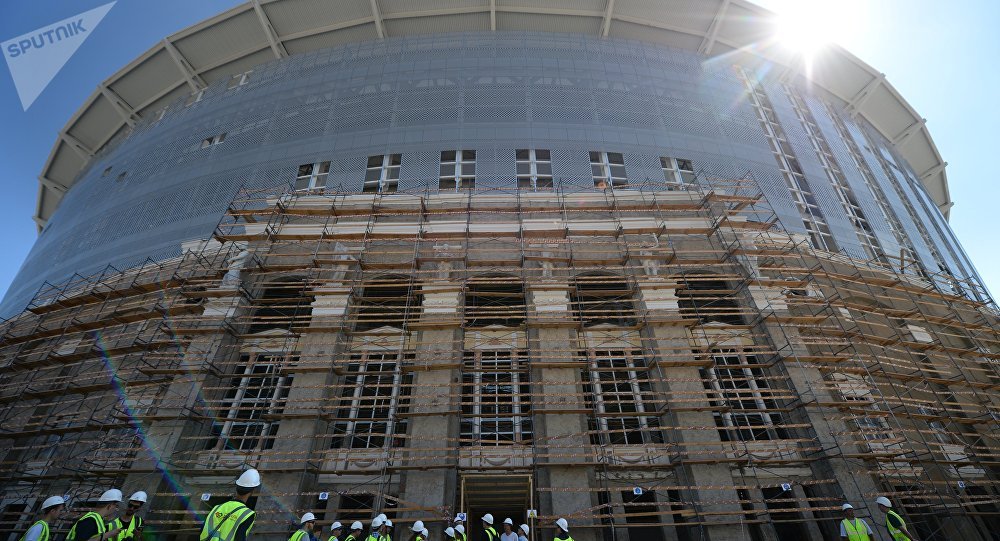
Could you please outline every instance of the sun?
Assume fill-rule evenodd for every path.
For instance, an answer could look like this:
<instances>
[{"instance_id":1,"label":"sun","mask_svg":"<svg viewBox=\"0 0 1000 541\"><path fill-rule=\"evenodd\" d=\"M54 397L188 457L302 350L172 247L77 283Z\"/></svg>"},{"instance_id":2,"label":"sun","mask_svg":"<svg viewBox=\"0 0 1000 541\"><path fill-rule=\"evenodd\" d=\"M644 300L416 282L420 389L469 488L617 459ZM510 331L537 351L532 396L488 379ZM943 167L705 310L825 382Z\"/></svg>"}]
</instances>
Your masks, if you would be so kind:
<instances>
[{"instance_id":1,"label":"sun","mask_svg":"<svg viewBox=\"0 0 1000 541\"><path fill-rule=\"evenodd\" d=\"M783 46L803 55L807 61L821 50L827 47L837 39L839 34L848 31L843 9L837 9L838 3L819 0L793 0L784 2L777 6L777 41Z\"/></svg>"}]
</instances>

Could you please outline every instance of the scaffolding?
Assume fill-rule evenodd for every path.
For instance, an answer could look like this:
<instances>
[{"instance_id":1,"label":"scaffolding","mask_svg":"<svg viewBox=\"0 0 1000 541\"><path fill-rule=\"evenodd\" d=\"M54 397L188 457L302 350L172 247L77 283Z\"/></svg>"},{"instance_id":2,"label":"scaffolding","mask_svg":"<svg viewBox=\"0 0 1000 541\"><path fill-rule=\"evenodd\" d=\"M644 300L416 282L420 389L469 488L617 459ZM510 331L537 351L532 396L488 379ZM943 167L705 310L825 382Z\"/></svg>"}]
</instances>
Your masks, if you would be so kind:
<instances>
[{"instance_id":1,"label":"scaffolding","mask_svg":"<svg viewBox=\"0 0 1000 541\"><path fill-rule=\"evenodd\" d=\"M664 526L680 539L698 539L715 528L737 538L768 538L761 532L836 540L840 505L849 499L863 516L875 516L874 497L885 494L898 504L922 539L961 533L971 539L1000 529L999 445L994 435L1000 415L1000 325L983 286L949 276L926 276L813 248L806 237L781 231L754 180L700 177L696 186L647 183L611 190L469 190L457 192L331 193L287 189L241 190L209 240L190 243L180 257L43 286L24 312L0 326L3 372L0 399L4 515L0 530L21 529L47 493L65 493L81 504L111 485L154 492L146 520L166 536L192 536L221 489L248 466L280 481L261 496L281 504L259 507L256 533L287 535L289 520L308 510L344 522L384 511L404 525L415 519L441 525L466 500L455 497L431 506L402 480L424 473L459 476L463 499L476 500L476 476L526 476L542 532L559 516L606 539L639 539ZM577 472L575 480L551 482L554 469Z\"/></svg>"}]
</instances>

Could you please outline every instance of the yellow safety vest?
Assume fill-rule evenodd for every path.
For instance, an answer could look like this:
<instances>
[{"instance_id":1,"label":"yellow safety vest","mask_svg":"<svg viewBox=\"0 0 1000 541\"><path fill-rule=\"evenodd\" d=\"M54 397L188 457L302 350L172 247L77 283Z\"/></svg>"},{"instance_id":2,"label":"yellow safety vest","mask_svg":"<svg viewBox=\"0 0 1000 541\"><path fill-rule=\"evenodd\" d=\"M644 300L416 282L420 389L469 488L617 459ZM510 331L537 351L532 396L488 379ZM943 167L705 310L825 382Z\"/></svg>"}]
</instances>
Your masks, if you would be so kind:
<instances>
[{"instance_id":1,"label":"yellow safety vest","mask_svg":"<svg viewBox=\"0 0 1000 541\"><path fill-rule=\"evenodd\" d=\"M895 541L912 541L906 534L902 532L902 528L905 528L905 522L900 515L893 510L889 509L887 512L887 517L886 526L889 532ZM894 516L900 522L901 528L895 528L888 522L888 516Z\"/></svg>"},{"instance_id":2,"label":"yellow safety vest","mask_svg":"<svg viewBox=\"0 0 1000 541\"><path fill-rule=\"evenodd\" d=\"M289 541L301 541L307 534L307 532L301 529L299 529L290 537Z\"/></svg>"},{"instance_id":3,"label":"yellow safety vest","mask_svg":"<svg viewBox=\"0 0 1000 541\"><path fill-rule=\"evenodd\" d=\"M842 520L848 539L848 541L870 541L870 538L867 532L867 529L863 521L859 518L855 518L853 522L847 519Z\"/></svg>"},{"instance_id":4,"label":"yellow safety vest","mask_svg":"<svg viewBox=\"0 0 1000 541\"><path fill-rule=\"evenodd\" d=\"M498 539L498 536L495 529L491 526L489 526L485 528L485 532L487 536L488 541L494 541Z\"/></svg>"},{"instance_id":5,"label":"yellow safety vest","mask_svg":"<svg viewBox=\"0 0 1000 541\"><path fill-rule=\"evenodd\" d=\"M102 517L98 514L94 512L89 512L75 522L67 536L66 541L76 541L76 528L81 522L89 518L93 519L97 524L98 534L102 535L107 532L106 525ZM80 541L86 541L85 539Z\"/></svg>"},{"instance_id":6,"label":"yellow safety vest","mask_svg":"<svg viewBox=\"0 0 1000 541\"><path fill-rule=\"evenodd\" d=\"M41 524L42 526L42 532L39 536L37 541L48 541L49 537L49 526L45 521L40 519L29 528L29 530L36 525ZM19 540L22 541L26 538L27 530L23 536Z\"/></svg>"},{"instance_id":7,"label":"yellow safety vest","mask_svg":"<svg viewBox=\"0 0 1000 541\"><path fill-rule=\"evenodd\" d=\"M572 537L567 533L565 538L555 537L555 541L574 541Z\"/></svg>"},{"instance_id":8,"label":"yellow safety vest","mask_svg":"<svg viewBox=\"0 0 1000 541\"><path fill-rule=\"evenodd\" d=\"M127 528L123 528L121 532L116 536L110 539L117 541L123 541L130 537L134 538L134 531L138 528L142 528L142 522L141 518L133 514L133 518L130 522ZM108 529L110 530L124 526L120 517L112 521Z\"/></svg>"},{"instance_id":9,"label":"yellow safety vest","mask_svg":"<svg viewBox=\"0 0 1000 541\"><path fill-rule=\"evenodd\" d=\"M456 539L460 539L462 541L467 541L467 537L465 533L456 531L455 533L455 537Z\"/></svg>"},{"instance_id":10,"label":"yellow safety vest","mask_svg":"<svg viewBox=\"0 0 1000 541\"><path fill-rule=\"evenodd\" d=\"M228 501L213 508L207 518L200 535L200 541L233 541L238 527L247 520L252 519L254 512L239 501Z\"/></svg>"}]
</instances>

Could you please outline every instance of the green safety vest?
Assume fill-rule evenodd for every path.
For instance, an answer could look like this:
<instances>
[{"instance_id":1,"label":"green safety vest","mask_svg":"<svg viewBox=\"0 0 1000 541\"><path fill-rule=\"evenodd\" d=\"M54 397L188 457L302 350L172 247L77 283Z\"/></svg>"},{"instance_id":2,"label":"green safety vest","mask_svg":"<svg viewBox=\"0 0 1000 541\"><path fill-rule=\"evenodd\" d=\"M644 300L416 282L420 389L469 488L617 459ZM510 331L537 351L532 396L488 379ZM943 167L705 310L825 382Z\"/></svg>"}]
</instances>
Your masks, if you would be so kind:
<instances>
[{"instance_id":1,"label":"green safety vest","mask_svg":"<svg viewBox=\"0 0 1000 541\"><path fill-rule=\"evenodd\" d=\"M848 541L870 541L870 538L867 532L867 529L863 521L859 518L855 518L853 522L847 519L842 520L848 539Z\"/></svg>"},{"instance_id":2,"label":"green safety vest","mask_svg":"<svg viewBox=\"0 0 1000 541\"><path fill-rule=\"evenodd\" d=\"M356 541L356 539L353 534L349 534L345 540L346 541Z\"/></svg>"},{"instance_id":3,"label":"green safety vest","mask_svg":"<svg viewBox=\"0 0 1000 541\"><path fill-rule=\"evenodd\" d=\"M300 541L305 537L307 536L307 532L301 529L300 529L293 533L294 534L290 537L289 541Z\"/></svg>"},{"instance_id":4,"label":"green safety vest","mask_svg":"<svg viewBox=\"0 0 1000 541\"><path fill-rule=\"evenodd\" d=\"M566 534L567 537L563 538L557 536L556 538L555 536L555 541L574 541L572 537L567 533Z\"/></svg>"},{"instance_id":5,"label":"green safety vest","mask_svg":"<svg viewBox=\"0 0 1000 541\"><path fill-rule=\"evenodd\" d=\"M42 526L42 531L38 538L38 541L48 541L49 537L49 526L45 521L40 519L29 528L29 530L36 525L41 524ZM27 532L19 539L22 541L25 539Z\"/></svg>"},{"instance_id":6,"label":"green safety vest","mask_svg":"<svg viewBox=\"0 0 1000 541\"><path fill-rule=\"evenodd\" d=\"M101 516L94 512L89 512L75 522L67 536L65 541L76 541L76 529L79 524L86 519L91 518L97 523L98 533L99 535L103 535L107 531L105 522ZM80 541L86 541L85 539Z\"/></svg>"},{"instance_id":7,"label":"green safety vest","mask_svg":"<svg viewBox=\"0 0 1000 541\"><path fill-rule=\"evenodd\" d=\"M200 541L232 541L235 537L236 531L241 524L254 516L254 512L239 501L228 501L213 508L207 518L200 535Z\"/></svg>"},{"instance_id":8,"label":"green safety vest","mask_svg":"<svg viewBox=\"0 0 1000 541\"><path fill-rule=\"evenodd\" d=\"M142 519L136 515L134 515L127 528L123 528L119 534L111 539L115 541L123 541L128 538L134 538L134 531L137 529L142 528ZM110 523L108 530L118 528L124 526L120 517Z\"/></svg>"},{"instance_id":9,"label":"green safety vest","mask_svg":"<svg viewBox=\"0 0 1000 541\"><path fill-rule=\"evenodd\" d=\"M495 529L491 526L489 526L485 528L485 532L487 536L488 541L494 541L498 539L498 536Z\"/></svg>"},{"instance_id":10,"label":"green safety vest","mask_svg":"<svg viewBox=\"0 0 1000 541\"><path fill-rule=\"evenodd\" d=\"M886 525L889 532L895 541L911 541L909 537L904 533L903 533L901 528L905 529L905 522L900 515L893 510L889 509L887 512L887 516L893 516L898 519L902 527L898 528L892 527L887 518Z\"/></svg>"},{"instance_id":11,"label":"green safety vest","mask_svg":"<svg viewBox=\"0 0 1000 541\"><path fill-rule=\"evenodd\" d=\"M455 534L455 538L456 540L467 541L467 537L465 533L461 532L458 532L456 529Z\"/></svg>"}]
</instances>

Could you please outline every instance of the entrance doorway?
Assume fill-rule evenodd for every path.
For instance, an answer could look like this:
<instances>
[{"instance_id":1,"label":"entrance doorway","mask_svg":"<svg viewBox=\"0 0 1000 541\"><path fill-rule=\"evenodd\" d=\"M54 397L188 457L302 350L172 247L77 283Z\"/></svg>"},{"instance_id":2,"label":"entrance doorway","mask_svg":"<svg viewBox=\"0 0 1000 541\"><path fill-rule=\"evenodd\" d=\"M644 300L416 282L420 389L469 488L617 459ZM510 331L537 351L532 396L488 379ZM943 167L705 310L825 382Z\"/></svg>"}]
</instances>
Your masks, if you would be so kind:
<instances>
[{"instance_id":1,"label":"entrance doorway","mask_svg":"<svg viewBox=\"0 0 1000 541\"><path fill-rule=\"evenodd\" d=\"M492 475L482 474L462 475L461 482L461 497L458 508L468 514L467 530L471 539L478 539L481 526L481 517L488 512L494 516L494 527L498 533L502 532L502 523L505 518L512 518L515 530L521 524L528 524L531 530L530 539L534 539L534 523L527 518L527 509L534 509L533 486L531 474Z\"/></svg>"}]
</instances>

